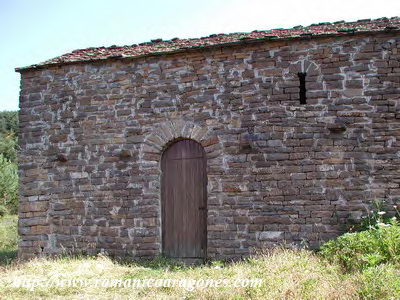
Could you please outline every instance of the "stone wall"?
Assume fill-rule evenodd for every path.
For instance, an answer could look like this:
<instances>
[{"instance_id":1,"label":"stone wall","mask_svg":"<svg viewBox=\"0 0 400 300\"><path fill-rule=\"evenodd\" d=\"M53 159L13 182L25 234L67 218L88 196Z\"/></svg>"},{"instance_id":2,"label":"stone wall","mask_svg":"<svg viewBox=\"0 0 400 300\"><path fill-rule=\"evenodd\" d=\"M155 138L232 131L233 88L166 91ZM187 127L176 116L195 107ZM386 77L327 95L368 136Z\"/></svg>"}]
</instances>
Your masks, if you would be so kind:
<instances>
[{"instance_id":1,"label":"stone wall","mask_svg":"<svg viewBox=\"0 0 400 300\"><path fill-rule=\"evenodd\" d=\"M20 256L26 258L42 254L55 254L63 252L105 253L121 256L152 257L161 253L160 204L160 162L163 149L177 138L192 138L206 147L208 169L208 254L209 258L246 256L260 248L282 243L315 247L343 232L350 223L358 220L372 201L386 199L389 206L400 198L400 140L400 38L390 33L375 34L268 42L214 48L160 56L73 64L22 71L20 106L20 174L21 178L20 229ZM299 105L299 72L306 72L307 105Z\"/></svg>"}]
</instances>

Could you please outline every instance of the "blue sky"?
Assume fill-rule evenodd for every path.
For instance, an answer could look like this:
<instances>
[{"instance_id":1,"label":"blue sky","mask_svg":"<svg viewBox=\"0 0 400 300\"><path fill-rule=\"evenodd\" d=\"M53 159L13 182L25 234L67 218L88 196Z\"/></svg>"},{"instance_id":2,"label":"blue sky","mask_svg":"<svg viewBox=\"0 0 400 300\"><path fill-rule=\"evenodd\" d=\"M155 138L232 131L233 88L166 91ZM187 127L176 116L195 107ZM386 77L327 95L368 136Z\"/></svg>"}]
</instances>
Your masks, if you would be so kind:
<instances>
[{"instance_id":1,"label":"blue sky","mask_svg":"<svg viewBox=\"0 0 400 300\"><path fill-rule=\"evenodd\" d=\"M168 0L141 1L65 0L0 0L0 110L14 110L18 108L19 74L14 72L14 68L34 64L77 49L99 46L126 45L147 41L157 38L169 39L175 37L199 37L217 33L241 32L277 28L287 28L299 25L309 25L313 23L343 20L350 21L367 18L391 17L400 15L400 0L337 0L333 1L309 0L286 1L238 0L208 0L196 1Z\"/></svg>"}]
</instances>

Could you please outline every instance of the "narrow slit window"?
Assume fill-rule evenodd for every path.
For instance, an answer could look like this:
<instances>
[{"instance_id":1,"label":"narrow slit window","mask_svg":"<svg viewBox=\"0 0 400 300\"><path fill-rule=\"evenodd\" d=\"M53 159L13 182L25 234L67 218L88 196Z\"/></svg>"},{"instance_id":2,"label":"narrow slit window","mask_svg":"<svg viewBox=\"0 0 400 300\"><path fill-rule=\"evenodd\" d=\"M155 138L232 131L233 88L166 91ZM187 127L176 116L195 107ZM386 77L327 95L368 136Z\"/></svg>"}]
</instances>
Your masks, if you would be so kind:
<instances>
[{"instance_id":1,"label":"narrow slit window","mask_svg":"<svg viewBox=\"0 0 400 300\"><path fill-rule=\"evenodd\" d=\"M300 104L306 104L306 73L304 72L299 72L298 75L300 83L300 89L299 94Z\"/></svg>"}]
</instances>

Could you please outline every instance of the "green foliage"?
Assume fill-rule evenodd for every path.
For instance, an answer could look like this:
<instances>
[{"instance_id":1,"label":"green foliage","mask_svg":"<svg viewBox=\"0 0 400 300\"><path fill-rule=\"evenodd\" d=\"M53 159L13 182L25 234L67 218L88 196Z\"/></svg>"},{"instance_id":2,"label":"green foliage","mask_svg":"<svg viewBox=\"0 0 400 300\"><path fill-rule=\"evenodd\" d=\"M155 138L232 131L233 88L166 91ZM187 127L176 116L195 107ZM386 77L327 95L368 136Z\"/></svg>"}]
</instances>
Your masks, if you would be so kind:
<instances>
[{"instance_id":1,"label":"green foliage","mask_svg":"<svg viewBox=\"0 0 400 300\"><path fill-rule=\"evenodd\" d=\"M400 299L400 269L394 265L390 264L385 264L380 266L372 267L368 268L361 272L358 279L358 283L360 287L358 293L362 299Z\"/></svg>"},{"instance_id":2,"label":"green foliage","mask_svg":"<svg viewBox=\"0 0 400 300\"><path fill-rule=\"evenodd\" d=\"M16 257L18 240L19 240L17 229L18 220L16 215L7 215L9 216L4 216L0 218L0 265L8 264L12 259Z\"/></svg>"},{"instance_id":3,"label":"green foliage","mask_svg":"<svg viewBox=\"0 0 400 300\"><path fill-rule=\"evenodd\" d=\"M13 133L17 136L18 130L18 112L16 111L4 111L0 112L0 133L2 134L6 134Z\"/></svg>"},{"instance_id":4,"label":"green foliage","mask_svg":"<svg viewBox=\"0 0 400 300\"><path fill-rule=\"evenodd\" d=\"M367 215L362 217L361 222L349 230L352 231L360 231L369 229L375 227L379 224L390 224L394 216L394 218L400 223L400 218L399 205L393 205L393 209L395 214L391 216L385 212L385 200L379 200L372 202L372 211L367 211Z\"/></svg>"},{"instance_id":5,"label":"green foliage","mask_svg":"<svg viewBox=\"0 0 400 300\"><path fill-rule=\"evenodd\" d=\"M10 213L16 213L18 205L18 184L17 161L17 150L18 144L17 140L18 126L18 112L12 111L4 111L0 113L0 216Z\"/></svg>"},{"instance_id":6,"label":"green foliage","mask_svg":"<svg viewBox=\"0 0 400 300\"><path fill-rule=\"evenodd\" d=\"M11 134L4 135L0 135L0 154L1 154L8 160L12 162L16 162L17 160L17 149L18 145L17 143L17 139L14 134L10 133Z\"/></svg>"},{"instance_id":7,"label":"green foliage","mask_svg":"<svg viewBox=\"0 0 400 300\"><path fill-rule=\"evenodd\" d=\"M5 215L3 214L10 213L15 214L18 210L18 180L17 165L5 158L3 154L0 154L0 215Z\"/></svg>"},{"instance_id":8,"label":"green foliage","mask_svg":"<svg viewBox=\"0 0 400 300\"><path fill-rule=\"evenodd\" d=\"M368 267L373 267L385 263L389 263L400 264L400 226L397 220L393 218L390 224L380 223L367 230L353 233L347 233L334 240L328 242L321 246L321 255L329 261L341 264L347 271L362 270Z\"/></svg>"}]
</instances>

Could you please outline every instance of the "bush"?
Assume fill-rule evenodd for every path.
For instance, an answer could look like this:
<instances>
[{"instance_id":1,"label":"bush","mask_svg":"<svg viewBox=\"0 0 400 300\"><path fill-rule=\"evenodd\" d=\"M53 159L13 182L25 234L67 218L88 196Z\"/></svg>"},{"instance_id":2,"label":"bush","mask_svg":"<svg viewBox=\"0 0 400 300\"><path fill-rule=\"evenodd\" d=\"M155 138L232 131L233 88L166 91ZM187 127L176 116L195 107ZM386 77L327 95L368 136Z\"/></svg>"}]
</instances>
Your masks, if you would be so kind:
<instances>
[{"instance_id":1,"label":"bush","mask_svg":"<svg viewBox=\"0 0 400 300\"><path fill-rule=\"evenodd\" d=\"M372 203L371 208L367 210L367 215L363 216L360 223L353 226L349 231L361 231L369 229L383 223L389 225L393 217L400 222L400 213L399 211L400 205L396 204L389 206L386 200L377 200ZM388 214L385 210L392 211Z\"/></svg>"},{"instance_id":2,"label":"bush","mask_svg":"<svg viewBox=\"0 0 400 300\"><path fill-rule=\"evenodd\" d=\"M17 164L6 159L4 155L0 154L0 215L4 215L8 213L16 214L18 210L18 179Z\"/></svg>"},{"instance_id":3,"label":"bush","mask_svg":"<svg viewBox=\"0 0 400 300\"><path fill-rule=\"evenodd\" d=\"M375 226L371 226L369 230L353 233L347 233L337 238L322 245L320 249L320 254L329 261L341 264L347 271L362 270L368 267L373 267L385 263L400 264L400 225L394 217L389 224L379 223Z\"/></svg>"}]
</instances>

